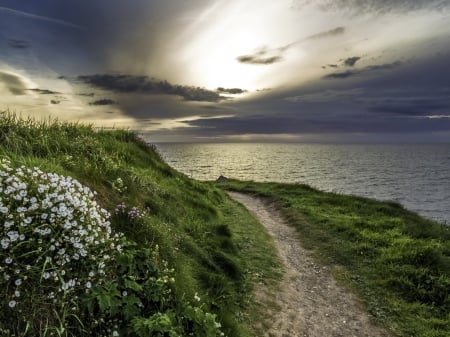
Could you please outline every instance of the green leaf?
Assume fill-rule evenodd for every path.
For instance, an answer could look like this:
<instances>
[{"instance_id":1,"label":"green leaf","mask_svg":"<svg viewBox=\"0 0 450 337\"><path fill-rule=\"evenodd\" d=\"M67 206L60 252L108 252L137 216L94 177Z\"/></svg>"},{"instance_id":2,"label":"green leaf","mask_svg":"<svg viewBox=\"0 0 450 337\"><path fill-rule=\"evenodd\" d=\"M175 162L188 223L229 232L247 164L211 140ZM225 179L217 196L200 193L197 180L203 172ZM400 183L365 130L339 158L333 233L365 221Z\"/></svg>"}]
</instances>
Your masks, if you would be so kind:
<instances>
[{"instance_id":1,"label":"green leaf","mask_svg":"<svg viewBox=\"0 0 450 337\"><path fill-rule=\"evenodd\" d=\"M128 296L122 299L122 300L124 304L123 313L123 314L127 320L129 320L134 317L138 316L140 312L139 305L141 302L139 298L135 296Z\"/></svg>"},{"instance_id":2,"label":"green leaf","mask_svg":"<svg viewBox=\"0 0 450 337\"><path fill-rule=\"evenodd\" d=\"M142 291L143 287L136 282L132 280L126 279L125 279L124 283L126 288L129 289L133 290L137 292L138 292Z\"/></svg>"},{"instance_id":3,"label":"green leaf","mask_svg":"<svg viewBox=\"0 0 450 337\"><path fill-rule=\"evenodd\" d=\"M93 293L98 303L100 310L104 312L108 310L111 314L115 314L120 312L120 307L122 303L120 293L117 288L117 284L113 283L109 283L95 289L94 289Z\"/></svg>"}]
</instances>

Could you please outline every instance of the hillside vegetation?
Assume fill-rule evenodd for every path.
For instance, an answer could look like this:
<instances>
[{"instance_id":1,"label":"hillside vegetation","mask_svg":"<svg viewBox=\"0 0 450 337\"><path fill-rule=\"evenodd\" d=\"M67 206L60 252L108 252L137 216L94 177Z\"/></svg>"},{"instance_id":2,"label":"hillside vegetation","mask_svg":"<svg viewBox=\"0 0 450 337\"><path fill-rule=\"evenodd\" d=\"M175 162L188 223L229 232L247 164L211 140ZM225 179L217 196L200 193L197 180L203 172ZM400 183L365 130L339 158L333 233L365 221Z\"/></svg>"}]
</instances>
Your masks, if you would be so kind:
<instances>
[{"instance_id":1,"label":"hillside vegetation","mask_svg":"<svg viewBox=\"0 0 450 337\"><path fill-rule=\"evenodd\" d=\"M225 193L211 185L192 180L172 169L161 160L155 149L140 140L134 133L122 130L97 130L89 126L63 123L22 120L5 111L0 117L0 210L2 247L0 251L0 335L9 336L251 336L251 292L254 283L267 281L280 275L279 264L268 236L246 210L229 199Z\"/></svg>"},{"instance_id":2,"label":"hillside vegetation","mask_svg":"<svg viewBox=\"0 0 450 337\"><path fill-rule=\"evenodd\" d=\"M298 185L246 182L229 180L217 184L223 188L254 194L270 199L277 204L289 223L297 229L300 239L305 247L314 250L317 257L327 264L334 266L335 276L342 282L356 291L365 304L370 314L397 336L434 337L450 337L450 226L425 219L393 202L382 202L359 197L320 192L305 185Z\"/></svg>"},{"instance_id":3,"label":"hillside vegetation","mask_svg":"<svg viewBox=\"0 0 450 337\"><path fill-rule=\"evenodd\" d=\"M209 337L218 336L241 337L253 336L261 307L252 301L252 291L256 283L272 284L281 276L281 267L272 242L265 230L244 208L231 200L222 190L229 189L258 195L275 202L289 223L295 227L303 244L325 263L331 265L338 280L357 293L372 316L397 336L446 337L450 328L450 227L422 218L395 203L321 192L304 185L245 182L230 180L213 183L195 181L176 171L163 162L156 151L133 133L123 130L103 130L84 125L20 119L4 111L0 116L0 261L0 336L155 336L166 337L189 336Z\"/></svg>"}]
</instances>

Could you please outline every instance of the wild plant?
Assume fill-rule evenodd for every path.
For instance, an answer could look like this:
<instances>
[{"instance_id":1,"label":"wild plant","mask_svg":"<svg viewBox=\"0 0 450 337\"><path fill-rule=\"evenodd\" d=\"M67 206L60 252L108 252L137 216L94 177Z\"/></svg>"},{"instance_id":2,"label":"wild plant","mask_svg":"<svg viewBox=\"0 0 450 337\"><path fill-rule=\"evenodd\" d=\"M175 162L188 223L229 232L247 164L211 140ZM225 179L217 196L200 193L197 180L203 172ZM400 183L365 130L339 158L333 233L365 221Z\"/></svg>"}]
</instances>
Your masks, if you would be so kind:
<instances>
[{"instance_id":1,"label":"wild plant","mask_svg":"<svg viewBox=\"0 0 450 337\"><path fill-rule=\"evenodd\" d=\"M0 308L0 335L5 336L167 336L172 337L190 335L211 337L223 335L215 315L207 312L196 302L200 299L197 294L193 302L178 299L173 292L174 272L159 256L158 247L142 248L127 240L119 233L114 234L111 229L110 214L95 201L95 193L75 179L43 171L38 168L15 167L7 160L1 160L0 167L0 290L1 301ZM123 203L117 206L115 212L122 215L123 221L136 221L148 215L136 207L127 208Z\"/></svg>"}]
</instances>

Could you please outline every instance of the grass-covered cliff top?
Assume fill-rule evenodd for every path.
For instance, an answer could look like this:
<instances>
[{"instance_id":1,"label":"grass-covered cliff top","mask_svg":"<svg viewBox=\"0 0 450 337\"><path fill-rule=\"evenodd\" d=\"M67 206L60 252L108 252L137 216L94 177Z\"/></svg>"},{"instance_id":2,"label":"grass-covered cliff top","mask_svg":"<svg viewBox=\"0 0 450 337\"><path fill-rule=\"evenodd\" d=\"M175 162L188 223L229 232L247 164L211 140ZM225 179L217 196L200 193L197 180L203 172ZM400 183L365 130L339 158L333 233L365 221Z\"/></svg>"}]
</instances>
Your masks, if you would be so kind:
<instances>
[{"instance_id":1,"label":"grass-covered cliff top","mask_svg":"<svg viewBox=\"0 0 450 337\"><path fill-rule=\"evenodd\" d=\"M230 180L219 183L222 188L244 192L270 199L278 205L288 222L297 229L300 239L305 247L314 251L316 256L324 263L333 267L336 278L356 291L370 314L396 336L446 337L450 335L450 226L429 220L405 209L399 204L392 202L381 202L365 198L321 192L304 185L247 182Z\"/></svg>"},{"instance_id":2,"label":"grass-covered cliff top","mask_svg":"<svg viewBox=\"0 0 450 337\"><path fill-rule=\"evenodd\" d=\"M247 315L253 282L277 275L279 266L268 236L246 210L230 200L222 191L210 185L192 180L172 169L161 160L155 149L141 141L135 134L122 130L105 131L82 125L53 122L46 123L19 119L7 112L0 115L0 211L2 247L0 251L0 335L5 336L214 336L249 336Z\"/></svg>"},{"instance_id":3,"label":"grass-covered cliff top","mask_svg":"<svg viewBox=\"0 0 450 337\"><path fill-rule=\"evenodd\" d=\"M122 130L99 130L83 125L17 119L14 115L0 112L0 293L0 336L215 336L243 337L255 335L251 327L258 318L253 312L251 294L255 283L273 282L280 274L280 266L270 239L265 231L244 208L231 201L222 189L231 189L259 195L274 201L287 219L298 231L305 246L315 251L317 257L333 267L339 280L353 288L374 318L399 336L445 337L450 329L450 227L424 219L404 209L398 204L317 191L307 186L233 181L208 183L192 180L165 164L154 149L132 133Z\"/></svg>"}]
</instances>

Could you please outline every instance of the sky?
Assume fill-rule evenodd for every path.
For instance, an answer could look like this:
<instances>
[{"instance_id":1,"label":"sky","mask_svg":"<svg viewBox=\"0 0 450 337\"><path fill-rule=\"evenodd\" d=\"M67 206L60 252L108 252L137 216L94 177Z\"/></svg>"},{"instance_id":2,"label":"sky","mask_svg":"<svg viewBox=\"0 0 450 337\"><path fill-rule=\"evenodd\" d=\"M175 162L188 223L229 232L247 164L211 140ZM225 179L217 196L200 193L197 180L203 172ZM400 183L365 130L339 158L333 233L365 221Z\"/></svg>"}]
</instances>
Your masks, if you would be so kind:
<instances>
[{"instance_id":1,"label":"sky","mask_svg":"<svg viewBox=\"0 0 450 337\"><path fill-rule=\"evenodd\" d=\"M25 117L83 122L106 128L125 128L137 131L150 142L195 142L262 141L341 143L392 142L450 142L450 0L127 0L0 0L0 111L7 110Z\"/></svg>"}]
</instances>

